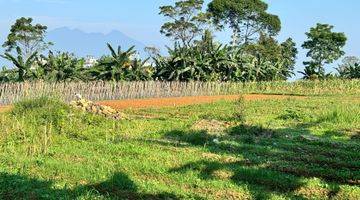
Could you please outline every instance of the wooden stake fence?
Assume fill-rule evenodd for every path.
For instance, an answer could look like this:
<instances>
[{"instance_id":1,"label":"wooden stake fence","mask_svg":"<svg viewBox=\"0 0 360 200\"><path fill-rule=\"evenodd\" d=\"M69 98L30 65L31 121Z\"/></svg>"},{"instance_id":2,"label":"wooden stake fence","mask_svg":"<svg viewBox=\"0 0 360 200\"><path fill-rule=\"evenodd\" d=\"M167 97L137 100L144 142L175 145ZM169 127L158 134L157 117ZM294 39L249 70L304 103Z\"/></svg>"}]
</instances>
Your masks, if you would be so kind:
<instances>
[{"instance_id":1,"label":"wooden stake fence","mask_svg":"<svg viewBox=\"0 0 360 200\"><path fill-rule=\"evenodd\" d=\"M186 96L229 95L247 93L278 94L316 95L339 94L351 94L355 95L360 94L360 80L349 81L339 80L333 81L309 81L287 82L272 82L250 83L212 82L162 82L158 81L138 82L71 82L51 83L40 81L34 82L12 83L6 83L0 84L0 104L5 105L12 104L25 99L29 99L44 96L54 95L67 102L74 99L75 94L81 94L84 98L95 101L104 100L136 99L143 98L179 97Z\"/></svg>"}]
</instances>

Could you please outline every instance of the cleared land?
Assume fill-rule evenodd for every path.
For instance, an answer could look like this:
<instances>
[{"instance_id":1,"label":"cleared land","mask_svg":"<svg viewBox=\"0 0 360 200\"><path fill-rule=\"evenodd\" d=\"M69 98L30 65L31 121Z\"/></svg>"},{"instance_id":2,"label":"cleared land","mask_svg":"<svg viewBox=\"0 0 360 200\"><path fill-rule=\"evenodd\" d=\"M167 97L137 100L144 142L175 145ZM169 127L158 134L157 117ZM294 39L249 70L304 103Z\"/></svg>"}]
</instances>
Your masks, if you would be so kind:
<instances>
[{"instance_id":1,"label":"cleared land","mask_svg":"<svg viewBox=\"0 0 360 200\"><path fill-rule=\"evenodd\" d=\"M345 96L341 98L333 97L320 97L269 99L254 101L220 101L206 104L159 108L129 109L122 110L130 117L126 120L116 121L74 110L59 102L43 99L21 103L15 107L12 113L0 114L0 199L85 199L275 199L345 199L356 200L360 199L360 99Z\"/></svg>"},{"instance_id":2,"label":"cleared land","mask_svg":"<svg viewBox=\"0 0 360 200\"><path fill-rule=\"evenodd\" d=\"M223 95L219 96L203 96L183 97L161 98L139 99L122 100L106 101L99 101L100 104L109 106L116 109L140 108L156 108L165 107L190 105L197 104L212 103L221 100L228 100L233 101L239 99L240 95ZM276 99L299 98L304 98L306 97L299 96L277 95L241 95L246 100L255 100Z\"/></svg>"},{"instance_id":3,"label":"cleared land","mask_svg":"<svg viewBox=\"0 0 360 200\"><path fill-rule=\"evenodd\" d=\"M231 100L229 101L237 100L241 95L220 95L221 96L203 96L183 97L161 98L139 99L120 100L102 101L97 102L100 104L109 106L115 109L119 109L140 108L149 108L179 106L198 104L209 103L215 102L221 100ZM299 98L306 98L302 96L275 95L242 95L245 100L255 100L276 99ZM0 106L0 112L5 112L10 110L13 106Z\"/></svg>"}]
</instances>

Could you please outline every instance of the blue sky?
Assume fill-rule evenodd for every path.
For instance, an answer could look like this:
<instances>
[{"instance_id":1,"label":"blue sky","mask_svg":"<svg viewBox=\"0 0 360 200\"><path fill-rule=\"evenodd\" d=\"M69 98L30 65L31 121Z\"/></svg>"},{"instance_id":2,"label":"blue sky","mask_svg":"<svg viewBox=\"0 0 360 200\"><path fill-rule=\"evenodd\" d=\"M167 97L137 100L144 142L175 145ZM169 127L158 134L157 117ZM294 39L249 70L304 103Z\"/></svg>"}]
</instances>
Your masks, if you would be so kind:
<instances>
[{"instance_id":1,"label":"blue sky","mask_svg":"<svg viewBox=\"0 0 360 200\"><path fill-rule=\"evenodd\" d=\"M162 46L170 42L159 33L159 28L164 21L162 17L158 15L158 6L173 3L175 0L63 0L0 0L0 7L2 8L0 14L0 43L4 40L12 23L19 17L24 16L34 18L36 22L42 23L48 26L50 30L60 27L65 27L77 28L87 32L101 32L106 33L112 30L118 30L148 45ZM269 5L270 12L280 16L282 23L282 30L278 37L281 42L289 37L294 38L299 47L306 38L304 33L318 22L323 23L329 23L335 26L335 31L345 32L349 39L345 50L348 55L360 56L360 28L358 20L360 19L360 0L265 0ZM302 69L302 62L305 58L305 52L299 48L300 52L297 66L297 70ZM218 40L225 41L229 41L229 34L226 32L218 35Z\"/></svg>"}]
</instances>

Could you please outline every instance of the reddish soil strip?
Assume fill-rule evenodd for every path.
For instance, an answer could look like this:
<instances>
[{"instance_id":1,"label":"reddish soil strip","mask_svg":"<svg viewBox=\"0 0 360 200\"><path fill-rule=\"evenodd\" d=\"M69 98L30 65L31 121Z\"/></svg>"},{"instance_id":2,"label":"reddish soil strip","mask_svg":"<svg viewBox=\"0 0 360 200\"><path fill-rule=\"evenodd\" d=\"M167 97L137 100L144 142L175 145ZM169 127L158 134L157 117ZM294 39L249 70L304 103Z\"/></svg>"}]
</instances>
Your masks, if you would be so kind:
<instances>
[{"instance_id":1,"label":"reddish soil strip","mask_svg":"<svg viewBox=\"0 0 360 200\"><path fill-rule=\"evenodd\" d=\"M9 111L10 110L12 106L0 106L0 113L3 112Z\"/></svg>"},{"instance_id":2,"label":"reddish soil strip","mask_svg":"<svg viewBox=\"0 0 360 200\"><path fill-rule=\"evenodd\" d=\"M241 96L237 95L223 95L221 96L205 96L183 97L160 98L140 99L118 100L101 101L97 103L101 103L100 104L109 106L115 109L140 108L149 108L166 107L188 105L210 103L215 102L221 100L227 100L231 101L236 100ZM306 98L299 96L275 95L253 95L243 95L245 100L258 100L273 99L302 98ZM0 113L10 110L12 106L0 106Z\"/></svg>"},{"instance_id":3,"label":"reddish soil strip","mask_svg":"<svg viewBox=\"0 0 360 200\"><path fill-rule=\"evenodd\" d=\"M222 96L205 96L183 97L161 98L139 99L122 100L108 101L102 101L97 103L109 106L115 109L138 108L147 108L168 107L175 106L190 105L197 104L210 103L215 102L221 100L227 100L231 101L236 100L241 96L237 95L224 95ZM306 97L297 96L275 95L244 95L244 100L255 100L276 99L299 98L304 98Z\"/></svg>"}]
</instances>

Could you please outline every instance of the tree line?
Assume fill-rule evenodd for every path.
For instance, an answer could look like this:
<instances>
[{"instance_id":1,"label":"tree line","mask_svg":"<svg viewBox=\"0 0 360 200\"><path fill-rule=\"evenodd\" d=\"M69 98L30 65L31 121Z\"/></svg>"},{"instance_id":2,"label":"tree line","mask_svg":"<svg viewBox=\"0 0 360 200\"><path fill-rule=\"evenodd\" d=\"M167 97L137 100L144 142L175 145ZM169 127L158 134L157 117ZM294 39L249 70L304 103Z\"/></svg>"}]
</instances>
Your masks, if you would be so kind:
<instances>
[{"instance_id":1,"label":"tree line","mask_svg":"<svg viewBox=\"0 0 360 200\"><path fill-rule=\"evenodd\" d=\"M47 27L40 24L34 24L32 18L19 18L12 26L6 41L3 45L5 52L1 57L12 62L14 67L8 68L4 67L0 72L0 82L12 82L37 80L56 81L89 81L93 80L116 81L145 81L150 80L175 81L237 81L241 82L256 81L269 81L286 80L294 75L294 69L298 52L295 43L291 37L282 42L277 41L276 37L281 30L281 22L278 16L268 12L268 5L261 0L212 0L205 9L203 0L181 0L172 5L161 6L159 14L165 17L168 21L159 28L161 33L172 40L174 44L172 47L167 47L167 55L162 55L157 47L146 47L145 51L149 53L149 58L144 60L135 57L136 53L133 47L123 50L120 46L116 48L108 44L109 54L101 57L95 65L86 68L84 58L79 58L68 52L53 52L48 50L52 43L45 40ZM308 61L304 62L305 68L302 72L304 79L324 79L336 76L349 79L360 78L360 60L356 57L346 57L341 65L337 68L338 74L334 75L325 73L325 66L332 63L345 55L343 48L346 44L347 39L344 33L334 32L332 25L319 23L306 33L307 39L302 46L307 52ZM232 30L231 43L223 44L215 39L215 33L223 31L227 28Z\"/></svg>"}]
</instances>

